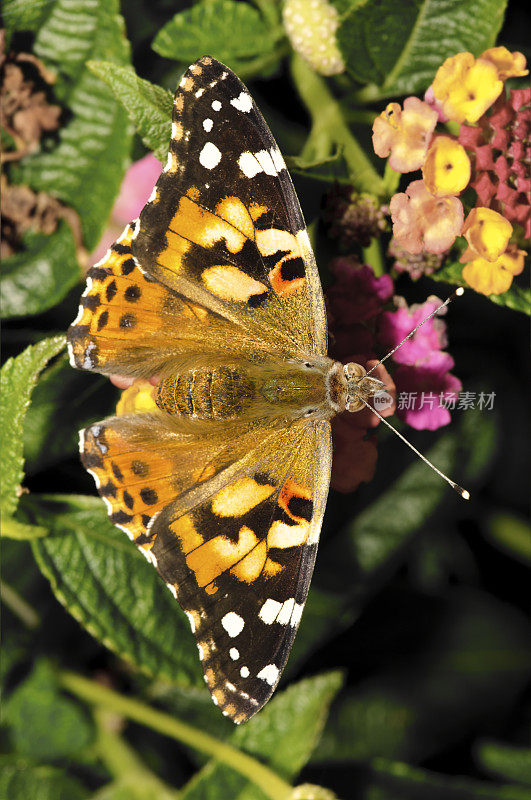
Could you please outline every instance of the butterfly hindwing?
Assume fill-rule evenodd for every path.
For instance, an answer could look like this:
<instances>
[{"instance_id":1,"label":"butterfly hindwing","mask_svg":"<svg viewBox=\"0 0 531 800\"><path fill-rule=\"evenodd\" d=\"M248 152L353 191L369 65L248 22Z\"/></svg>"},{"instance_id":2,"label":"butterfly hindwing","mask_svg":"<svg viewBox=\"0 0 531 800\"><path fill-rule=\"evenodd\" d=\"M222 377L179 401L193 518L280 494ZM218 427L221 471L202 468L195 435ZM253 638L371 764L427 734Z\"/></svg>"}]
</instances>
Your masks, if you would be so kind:
<instances>
[{"instance_id":1,"label":"butterfly hindwing","mask_svg":"<svg viewBox=\"0 0 531 800\"><path fill-rule=\"evenodd\" d=\"M147 414L113 419L92 426L83 433L83 462L93 475L107 504L111 520L125 530L155 567L188 616L197 643L206 681L216 704L237 723L245 720L262 707L274 690L285 665L301 617L312 574L328 487L330 460L330 423L300 423L288 431L273 425L268 431L241 428L238 434L220 430L208 444L198 432L179 433L162 415ZM149 450L149 429L157 426L166 446L164 453ZM203 471L190 475L195 466Z\"/></svg>"},{"instance_id":2,"label":"butterfly hindwing","mask_svg":"<svg viewBox=\"0 0 531 800\"><path fill-rule=\"evenodd\" d=\"M296 348L308 353L323 354L326 350L326 318L317 269L295 191L279 150L266 124L246 88L232 72L211 57L203 57L186 71L175 96L171 143L168 159L151 199L142 212L133 237L133 253L146 271L168 286L220 312L244 327L253 326L257 336L270 337L275 330L278 351Z\"/></svg>"}]
</instances>

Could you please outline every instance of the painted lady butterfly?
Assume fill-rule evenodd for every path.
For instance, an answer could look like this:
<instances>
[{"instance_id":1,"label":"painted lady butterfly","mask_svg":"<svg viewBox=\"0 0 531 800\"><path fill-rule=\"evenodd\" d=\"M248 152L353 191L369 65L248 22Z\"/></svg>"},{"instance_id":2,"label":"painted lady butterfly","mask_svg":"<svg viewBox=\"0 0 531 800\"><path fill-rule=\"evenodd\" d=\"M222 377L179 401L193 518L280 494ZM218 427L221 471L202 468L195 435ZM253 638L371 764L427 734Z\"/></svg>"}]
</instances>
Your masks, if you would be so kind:
<instances>
[{"instance_id":1,"label":"painted lady butterfly","mask_svg":"<svg viewBox=\"0 0 531 800\"><path fill-rule=\"evenodd\" d=\"M307 597L329 485L331 456L330 417L344 409L356 411L381 385L358 365L343 365L327 358L326 316L318 272L293 185L272 135L244 85L228 68L206 56L188 68L175 95L171 140L167 163L140 218L129 225L101 262L89 271L79 313L68 333L71 362L77 368L138 378L159 377L155 412L112 417L81 432L82 463L94 478L113 522L124 530L156 568L188 616L198 646L205 677L215 704L237 723L247 720L269 700L285 667Z\"/></svg>"}]
</instances>

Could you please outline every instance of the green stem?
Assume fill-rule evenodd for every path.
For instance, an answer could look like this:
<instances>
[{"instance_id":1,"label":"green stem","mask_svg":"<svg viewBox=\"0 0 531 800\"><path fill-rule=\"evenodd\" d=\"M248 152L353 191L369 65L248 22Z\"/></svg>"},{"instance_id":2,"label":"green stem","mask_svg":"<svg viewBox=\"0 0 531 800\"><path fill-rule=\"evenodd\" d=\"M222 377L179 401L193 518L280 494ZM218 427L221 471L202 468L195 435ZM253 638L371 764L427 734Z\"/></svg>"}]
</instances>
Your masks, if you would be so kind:
<instances>
[{"instance_id":1,"label":"green stem","mask_svg":"<svg viewBox=\"0 0 531 800\"><path fill-rule=\"evenodd\" d=\"M134 786L138 792L139 787L144 788L146 796L155 796L163 800L177 799L178 792L170 788L145 766L137 754L119 734L115 728L121 717L101 707L96 707L94 714L98 733L95 744L97 754L115 780L125 786Z\"/></svg>"},{"instance_id":2,"label":"green stem","mask_svg":"<svg viewBox=\"0 0 531 800\"><path fill-rule=\"evenodd\" d=\"M379 276L383 275L385 271L383 255L382 254L380 239L373 238L368 246L362 249L363 261L371 266L375 275Z\"/></svg>"},{"instance_id":3,"label":"green stem","mask_svg":"<svg viewBox=\"0 0 531 800\"><path fill-rule=\"evenodd\" d=\"M8 584L4 580L0 584L0 600L8 608L21 620L26 627L33 629L37 627L40 623L40 618L37 612Z\"/></svg>"},{"instance_id":4,"label":"green stem","mask_svg":"<svg viewBox=\"0 0 531 800\"><path fill-rule=\"evenodd\" d=\"M401 176L402 174L392 169L389 164L388 159L386 162L383 181L385 189L385 194L388 199L394 194L395 194L398 188Z\"/></svg>"},{"instance_id":5,"label":"green stem","mask_svg":"<svg viewBox=\"0 0 531 800\"><path fill-rule=\"evenodd\" d=\"M136 699L125 697L101 685L72 672L62 671L60 675L60 684L67 690L79 698L89 703L101 706L160 733L183 743L212 757L228 766L257 785L270 800L287 800L293 788L270 769L253 758L230 745L190 725L152 708Z\"/></svg>"},{"instance_id":6,"label":"green stem","mask_svg":"<svg viewBox=\"0 0 531 800\"><path fill-rule=\"evenodd\" d=\"M294 54L291 61L291 70L294 83L312 119L312 127L309 140L314 155L330 156L338 146L348 166L351 179L356 189L378 195L383 192L382 179L361 147L347 126L339 104L330 92L326 83L300 56ZM305 147L305 155L309 157L308 147Z\"/></svg>"}]
</instances>

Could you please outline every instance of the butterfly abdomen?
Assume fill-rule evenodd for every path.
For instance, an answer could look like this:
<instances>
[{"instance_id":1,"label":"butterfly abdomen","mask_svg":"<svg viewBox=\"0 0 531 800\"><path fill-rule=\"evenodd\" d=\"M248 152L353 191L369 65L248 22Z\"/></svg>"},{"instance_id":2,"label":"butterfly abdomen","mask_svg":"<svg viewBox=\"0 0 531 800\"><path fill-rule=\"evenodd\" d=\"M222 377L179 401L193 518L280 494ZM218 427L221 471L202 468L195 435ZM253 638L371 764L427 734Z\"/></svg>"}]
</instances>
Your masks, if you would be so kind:
<instances>
[{"instance_id":1,"label":"butterfly abdomen","mask_svg":"<svg viewBox=\"0 0 531 800\"><path fill-rule=\"evenodd\" d=\"M256 384L245 371L233 366L216 366L189 370L162 380L158 389L157 406L168 413L205 419L230 420L245 415L256 396Z\"/></svg>"},{"instance_id":2,"label":"butterfly abdomen","mask_svg":"<svg viewBox=\"0 0 531 800\"><path fill-rule=\"evenodd\" d=\"M309 412L325 418L330 416L327 364L296 364L284 362L256 365L243 362L241 365L222 365L192 369L163 379L159 385L156 403L167 414L217 420L256 419L267 417L277 417L298 418Z\"/></svg>"}]
</instances>

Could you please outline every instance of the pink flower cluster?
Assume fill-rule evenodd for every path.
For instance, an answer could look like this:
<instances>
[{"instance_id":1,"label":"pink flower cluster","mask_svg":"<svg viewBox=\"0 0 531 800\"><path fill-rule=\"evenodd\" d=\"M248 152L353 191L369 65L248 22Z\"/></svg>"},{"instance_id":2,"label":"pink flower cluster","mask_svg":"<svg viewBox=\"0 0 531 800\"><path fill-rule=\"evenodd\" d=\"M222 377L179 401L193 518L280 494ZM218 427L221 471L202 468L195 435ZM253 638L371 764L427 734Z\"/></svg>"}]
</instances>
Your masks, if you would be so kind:
<instances>
[{"instance_id":1,"label":"pink flower cluster","mask_svg":"<svg viewBox=\"0 0 531 800\"><path fill-rule=\"evenodd\" d=\"M395 310L387 310L393 296L394 286L389 274L377 278L370 267L361 263L353 256L334 259L331 264L331 270L336 280L327 292L331 355L344 362L353 361L364 364L378 355L383 356L395 347L442 302L433 296L422 304L409 307L402 298L395 298ZM391 360L396 364L392 377L398 392L417 393L418 401L414 399L409 406L398 410L399 417L413 428L434 430L450 423L450 415L447 408L437 402L431 407L420 402L421 393L434 393L441 401L456 397L462 387L461 383L450 371L455 363L446 351L446 326L439 317L428 321L394 353ZM395 385L385 382L394 392ZM346 414L339 418L341 424ZM350 414L353 419L359 414Z\"/></svg>"},{"instance_id":2,"label":"pink flower cluster","mask_svg":"<svg viewBox=\"0 0 531 800\"><path fill-rule=\"evenodd\" d=\"M439 318L435 317L429 320L393 354L392 359L399 365L393 374L398 393L406 393L412 395L412 401L409 407L399 408L397 413L400 418L416 430L435 430L450 423L451 419L449 411L444 405L434 404L433 409L421 402L422 394L434 394L441 402L456 397L463 385L450 371L454 365L452 357L442 350L447 344L445 323ZM422 304L407 306L404 298L395 297L395 303L398 307L395 312L386 311L381 314L379 330L379 341L386 351L392 350L421 322L440 305L441 300L433 296Z\"/></svg>"}]
</instances>

